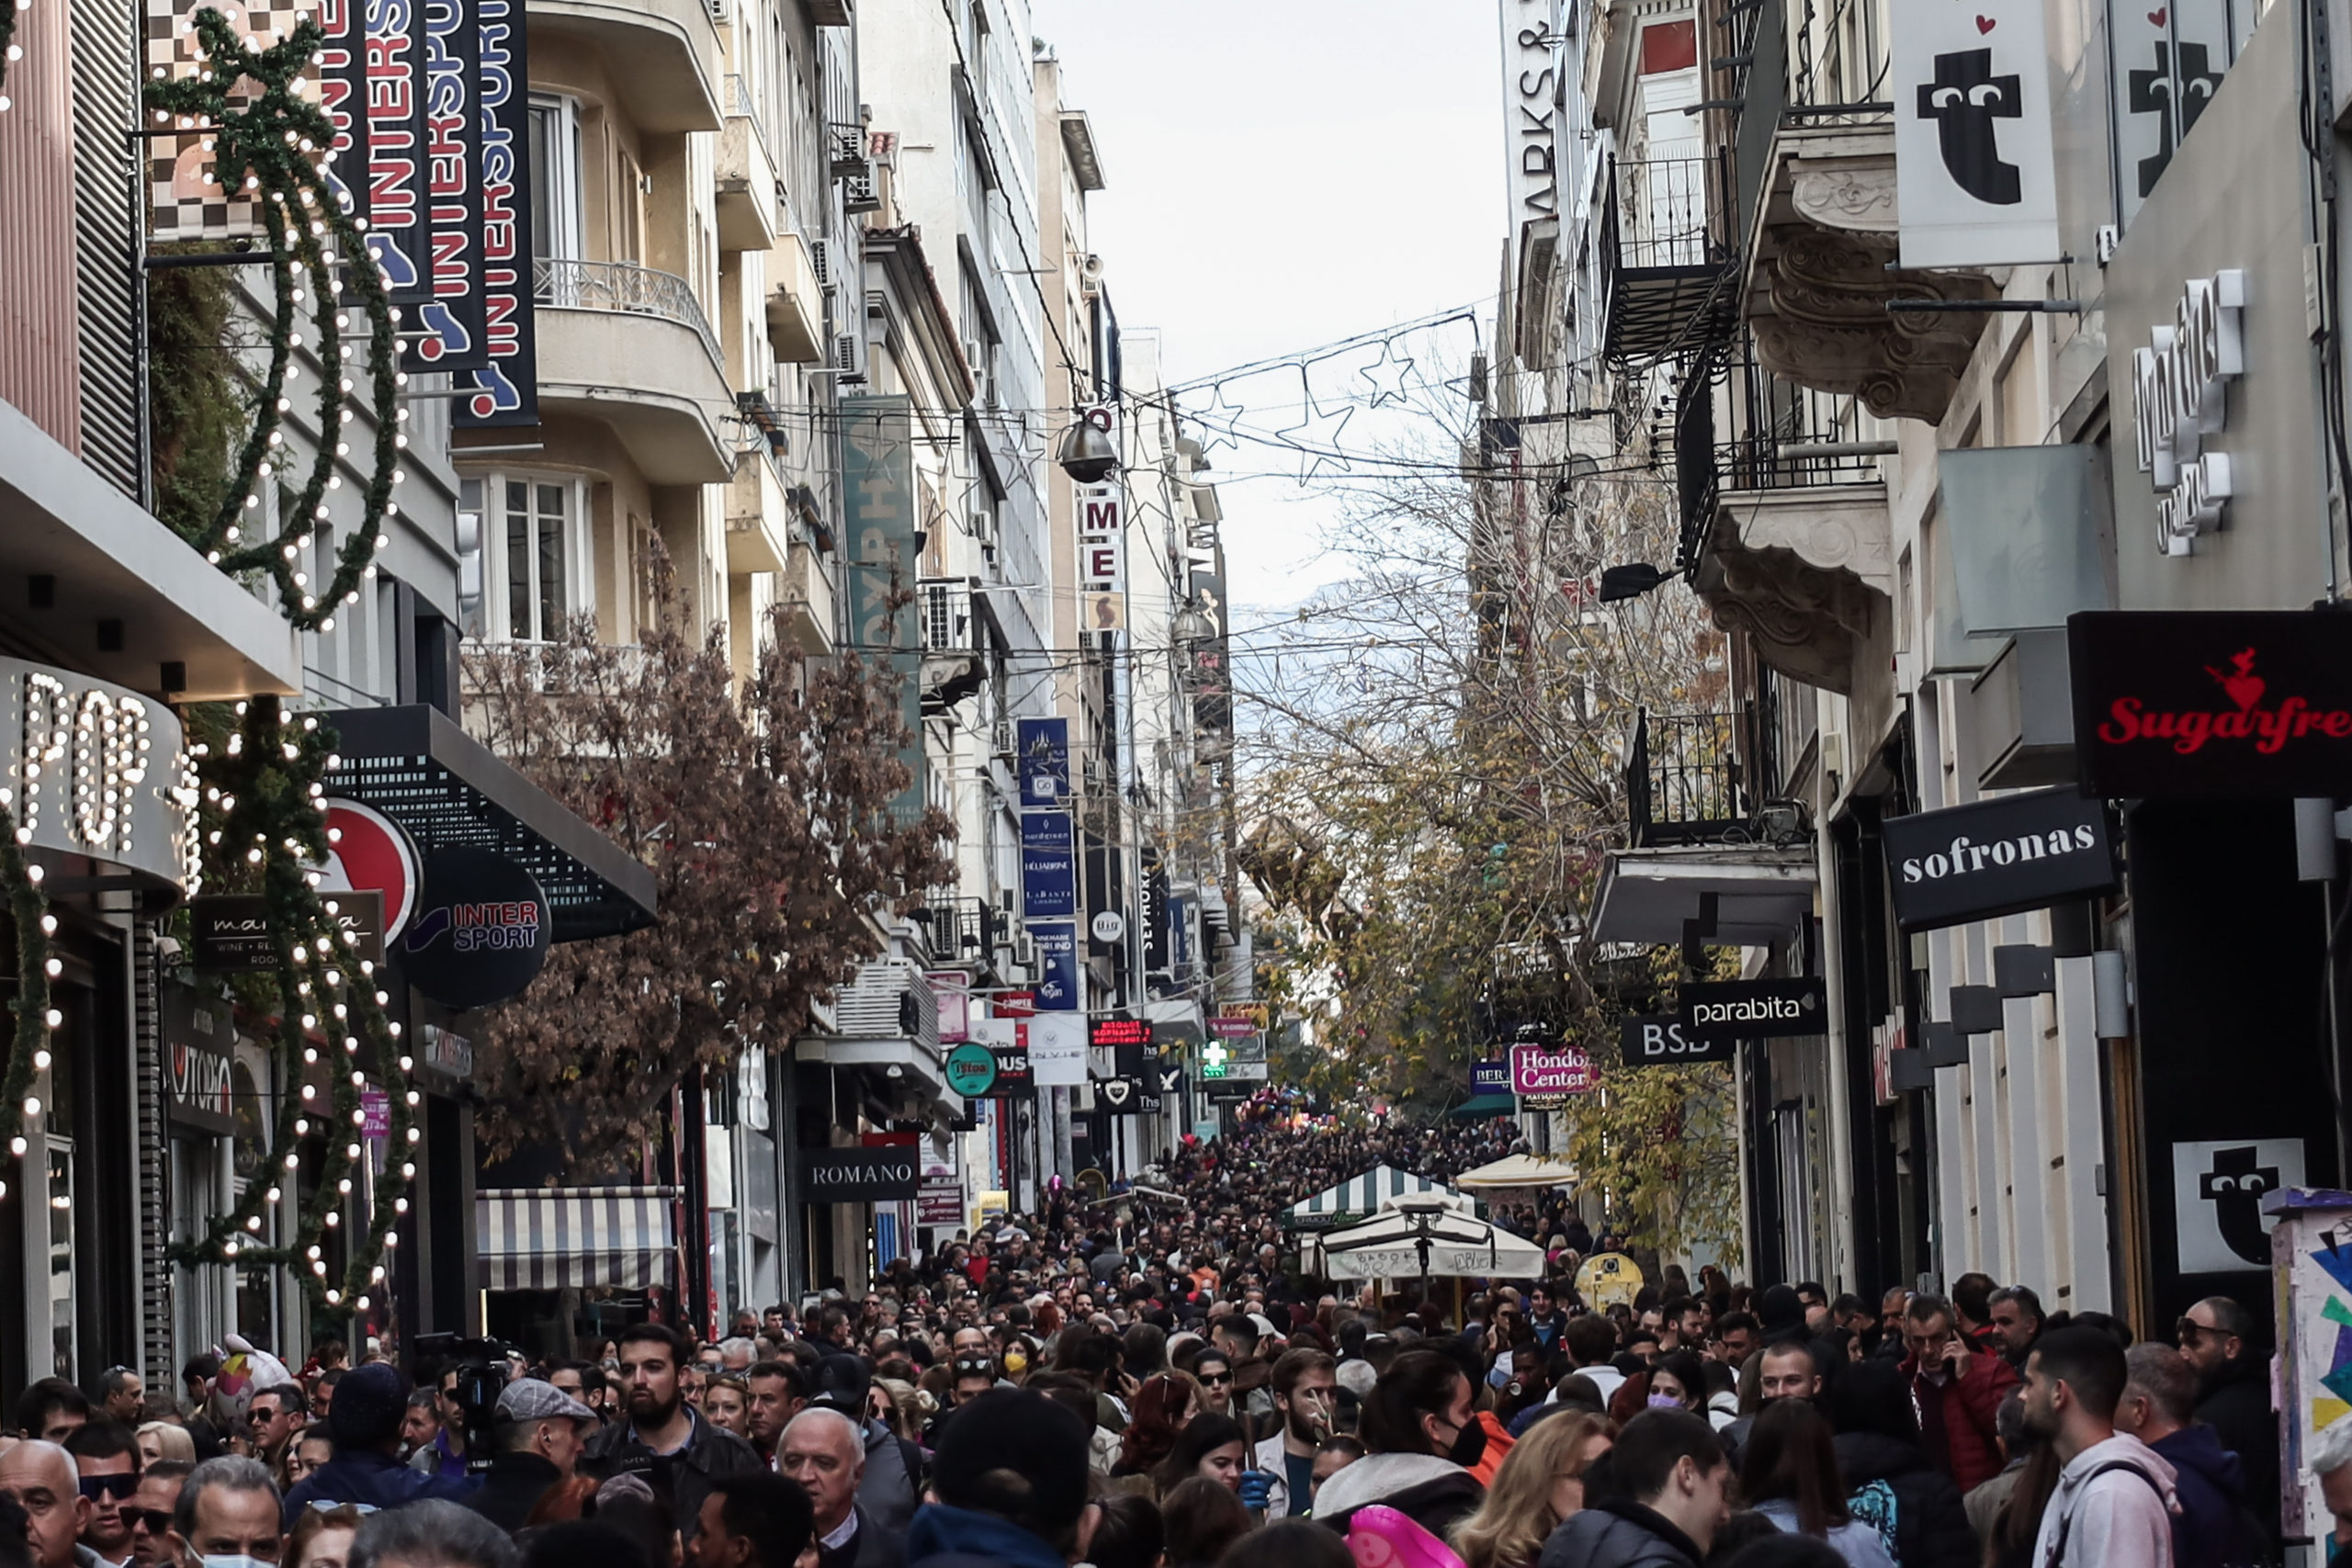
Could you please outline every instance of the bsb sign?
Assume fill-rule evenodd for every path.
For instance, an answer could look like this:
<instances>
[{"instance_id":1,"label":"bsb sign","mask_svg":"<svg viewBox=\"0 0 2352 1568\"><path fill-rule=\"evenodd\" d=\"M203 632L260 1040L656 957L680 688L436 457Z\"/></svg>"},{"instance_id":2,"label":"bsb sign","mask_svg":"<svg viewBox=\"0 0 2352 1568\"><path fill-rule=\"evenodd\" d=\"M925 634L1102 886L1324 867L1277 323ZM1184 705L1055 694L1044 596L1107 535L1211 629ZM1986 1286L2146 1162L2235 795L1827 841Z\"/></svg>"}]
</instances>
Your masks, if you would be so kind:
<instances>
[{"instance_id":1,"label":"bsb sign","mask_svg":"<svg viewBox=\"0 0 2352 1568\"><path fill-rule=\"evenodd\" d=\"M2290 798L2341 795L2352 775L2352 612L2084 612L2068 618L2075 750L2083 793L2098 797Z\"/></svg>"},{"instance_id":2,"label":"bsb sign","mask_svg":"<svg viewBox=\"0 0 2352 1568\"><path fill-rule=\"evenodd\" d=\"M1986 799L1962 806L1886 819L1882 827L1895 920L1905 931L1929 930L2034 908L2110 890L2118 880L2104 803L2068 787Z\"/></svg>"}]
</instances>

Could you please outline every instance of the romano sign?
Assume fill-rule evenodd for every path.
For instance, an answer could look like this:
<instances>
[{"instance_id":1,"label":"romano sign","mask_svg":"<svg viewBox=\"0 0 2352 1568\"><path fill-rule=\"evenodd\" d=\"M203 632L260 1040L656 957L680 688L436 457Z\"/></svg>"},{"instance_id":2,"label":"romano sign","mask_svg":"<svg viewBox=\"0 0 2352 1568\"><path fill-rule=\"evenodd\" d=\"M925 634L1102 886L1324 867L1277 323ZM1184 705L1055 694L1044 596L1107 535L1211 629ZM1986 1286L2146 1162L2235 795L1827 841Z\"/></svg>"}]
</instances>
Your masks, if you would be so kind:
<instances>
[{"instance_id":1,"label":"romano sign","mask_svg":"<svg viewBox=\"0 0 2352 1568\"><path fill-rule=\"evenodd\" d=\"M2109 890L2118 880L2104 802L2063 788L1991 798L1954 807L1887 819L1882 829L1896 924L1905 931L1928 930L2040 908Z\"/></svg>"},{"instance_id":2,"label":"romano sign","mask_svg":"<svg viewBox=\"0 0 2352 1568\"><path fill-rule=\"evenodd\" d=\"M921 1148L910 1143L897 1145L803 1149L800 1163L804 1201L808 1203L897 1201L917 1198L921 1185Z\"/></svg>"},{"instance_id":3,"label":"romano sign","mask_svg":"<svg viewBox=\"0 0 2352 1568\"><path fill-rule=\"evenodd\" d=\"M1811 977L1688 984L1681 988L1679 1022L1683 1038L1692 1042L1720 1038L1747 1039L1816 1035L1827 1032L1825 981Z\"/></svg>"},{"instance_id":4,"label":"romano sign","mask_svg":"<svg viewBox=\"0 0 2352 1568\"><path fill-rule=\"evenodd\" d=\"M2100 797L2293 798L2339 795L2352 777L2352 612L2085 612L2068 618L2075 750L2084 794Z\"/></svg>"}]
</instances>

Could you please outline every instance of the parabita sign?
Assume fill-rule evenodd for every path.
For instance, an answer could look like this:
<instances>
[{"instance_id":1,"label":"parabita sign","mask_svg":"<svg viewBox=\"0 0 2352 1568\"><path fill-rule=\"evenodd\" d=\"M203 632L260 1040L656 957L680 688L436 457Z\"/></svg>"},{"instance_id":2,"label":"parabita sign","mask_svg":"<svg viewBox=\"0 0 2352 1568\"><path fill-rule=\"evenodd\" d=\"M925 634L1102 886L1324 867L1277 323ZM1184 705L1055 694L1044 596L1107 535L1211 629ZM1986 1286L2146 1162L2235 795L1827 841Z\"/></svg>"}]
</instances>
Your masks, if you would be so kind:
<instances>
[{"instance_id":1,"label":"parabita sign","mask_svg":"<svg viewBox=\"0 0 2352 1568\"><path fill-rule=\"evenodd\" d=\"M2085 612L2068 619L2075 750L2084 794L2106 797L2290 798L2341 795L2352 788L2352 611L2282 612Z\"/></svg>"}]
</instances>

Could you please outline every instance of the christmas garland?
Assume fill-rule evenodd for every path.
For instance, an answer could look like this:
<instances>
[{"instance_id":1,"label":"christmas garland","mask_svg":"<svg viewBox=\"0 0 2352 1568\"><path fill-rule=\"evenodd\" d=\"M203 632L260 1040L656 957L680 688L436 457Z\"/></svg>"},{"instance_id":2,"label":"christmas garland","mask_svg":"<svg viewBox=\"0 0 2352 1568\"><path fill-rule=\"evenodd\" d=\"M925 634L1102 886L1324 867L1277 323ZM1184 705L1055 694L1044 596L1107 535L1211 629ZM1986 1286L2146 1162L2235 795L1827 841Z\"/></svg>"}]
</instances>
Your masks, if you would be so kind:
<instances>
[{"instance_id":1,"label":"christmas garland","mask_svg":"<svg viewBox=\"0 0 2352 1568\"><path fill-rule=\"evenodd\" d=\"M0 787L0 877L7 886L9 910L17 932L18 989L12 1005L16 1020L5 1078L0 1078L0 1137L6 1138L10 1156L20 1158L27 1153L26 1123L41 1116L40 1103L32 1094L36 1075L50 1066L48 1037L60 1017L49 1008L49 982L61 965L50 953L47 938L56 926L38 888L42 869L27 862L22 848L30 832L19 829L11 813L13 792ZM6 1181L0 1181L0 1196L6 1194Z\"/></svg>"},{"instance_id":2,"label":"christmas garland","mask_svg":"<svg viewBox=\"0 0 2352 1568\"><path fill-rule=\"evenodd\" d=\"M18 0L0 0L0 86L5 86L7 64L21 57L22 51L14 41L19 9ZM6 95L0 95L0 112L5 112L11 105Z\"/></svg>"}]
</instances>

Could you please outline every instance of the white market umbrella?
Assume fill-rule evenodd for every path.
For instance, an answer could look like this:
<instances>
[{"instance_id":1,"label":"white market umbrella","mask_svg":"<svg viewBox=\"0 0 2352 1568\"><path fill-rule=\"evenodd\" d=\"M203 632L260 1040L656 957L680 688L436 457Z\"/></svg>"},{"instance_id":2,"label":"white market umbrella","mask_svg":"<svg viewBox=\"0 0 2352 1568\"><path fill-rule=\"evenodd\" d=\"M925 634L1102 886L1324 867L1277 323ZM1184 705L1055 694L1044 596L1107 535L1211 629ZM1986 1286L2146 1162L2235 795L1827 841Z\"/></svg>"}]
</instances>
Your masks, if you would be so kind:
<instances>
[{"instance_id":1,"label":"white market umbrella","mask_svg":"<svg viewBox=\"0 0 2352 1568\"><path fill-rule=\"evenodd\" d=\"M1579 1177L1574 1163L1563 1157L1519 1154L1465 1171L1455 1179L1454 1185L1464 1190L1480 1190L1566 1187L1574 1187Z\"/></svg>"},{"instance_id":2,"label":"white market umbrella","mask_svg":"<svg viewBox=\"0 0 2352 1568\"><path fill-rule=\"evenodd\" d=\"M1537 1278L1545 1270L1544 1254L1534 1244L1432 1197L1406 1198L1369 1221L1319 1236L1320 1271L1331 1279L1369 1280L1419 1277L1424 1284L1431 1277Z\"/></svg>"}]
</instances>

